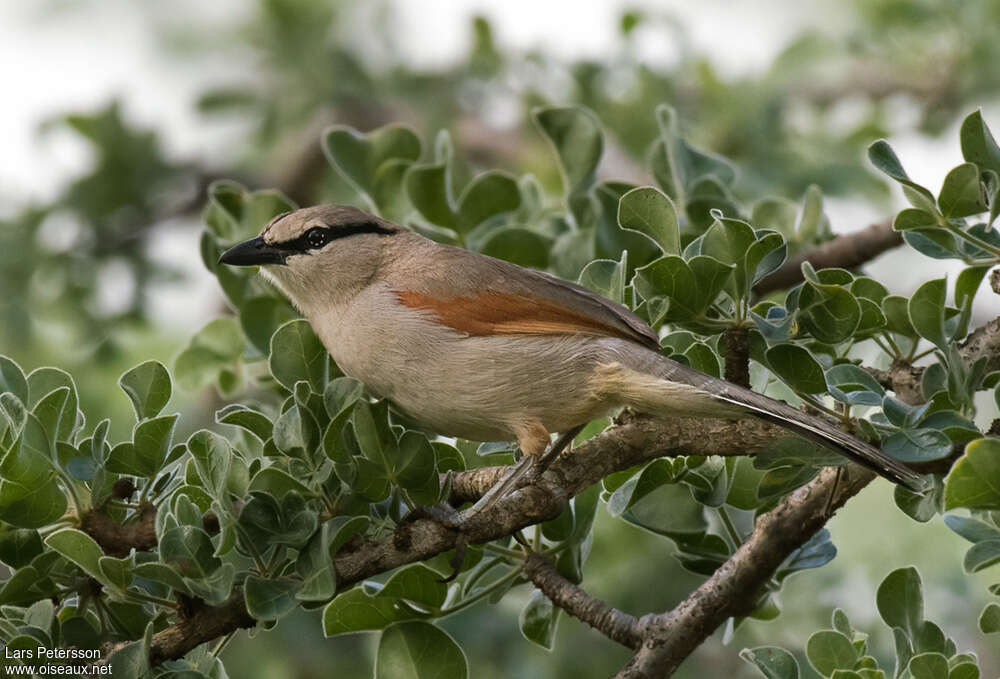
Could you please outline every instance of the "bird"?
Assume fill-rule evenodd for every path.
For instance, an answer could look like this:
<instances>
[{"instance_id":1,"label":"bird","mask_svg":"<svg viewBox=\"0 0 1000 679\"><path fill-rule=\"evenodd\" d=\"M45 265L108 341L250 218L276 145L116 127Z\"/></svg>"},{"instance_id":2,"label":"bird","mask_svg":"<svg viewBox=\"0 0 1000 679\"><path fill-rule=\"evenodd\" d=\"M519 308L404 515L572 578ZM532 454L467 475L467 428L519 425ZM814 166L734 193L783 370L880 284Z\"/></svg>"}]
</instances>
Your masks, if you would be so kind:
<instances>
[{"instance_id":1,"label":"bird","mask_svg":"<svg viewBox=\"0 0 1000 679\"><path fill-rule=\"evenodd\" d=\"M587 423L623 407L657 416L764 420L839 453L895 483L916 491L920 476L895 459L824 420L798 410L785 403L699 371L662 355L658 333L628 308L579 285L540 271L436 241L353 206L319 205L277 215L265 225L260 235L228 248L218 260L225 265L257 266L307 319L342 372L361 381L374 396L388 399L397 409L437 434L477 441L516 441L523 455L519 473L559 453ZM508 475L504 493L517 481ZM552 434L562 435L550 447Z\"/></svg>"}]
</instances>

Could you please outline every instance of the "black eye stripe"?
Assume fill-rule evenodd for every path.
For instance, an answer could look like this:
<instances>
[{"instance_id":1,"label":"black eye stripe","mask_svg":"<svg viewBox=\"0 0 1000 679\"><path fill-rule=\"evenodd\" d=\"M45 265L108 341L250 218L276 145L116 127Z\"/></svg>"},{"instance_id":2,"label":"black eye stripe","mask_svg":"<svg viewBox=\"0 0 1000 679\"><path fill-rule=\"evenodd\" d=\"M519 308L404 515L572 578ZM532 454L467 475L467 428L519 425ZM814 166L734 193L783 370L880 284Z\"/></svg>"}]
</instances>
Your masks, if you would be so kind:
<instances>
[{"instance_id":1,"label":"black eye stripe","mask_svg":"<svg viewBox=\"0 0 1000 679\"><path fill-rule=\"evenodd\" d=\"M294 252L304 252L322 247L335 240L363 233L371 233L385 235L392 235L396 231L373 221L340 225L339 226L313 227L295 239L275 244L283 250ZM325 232L326 237L321 244L312 244L320 242L316 232Z\"/></svg>"}]
</instances>

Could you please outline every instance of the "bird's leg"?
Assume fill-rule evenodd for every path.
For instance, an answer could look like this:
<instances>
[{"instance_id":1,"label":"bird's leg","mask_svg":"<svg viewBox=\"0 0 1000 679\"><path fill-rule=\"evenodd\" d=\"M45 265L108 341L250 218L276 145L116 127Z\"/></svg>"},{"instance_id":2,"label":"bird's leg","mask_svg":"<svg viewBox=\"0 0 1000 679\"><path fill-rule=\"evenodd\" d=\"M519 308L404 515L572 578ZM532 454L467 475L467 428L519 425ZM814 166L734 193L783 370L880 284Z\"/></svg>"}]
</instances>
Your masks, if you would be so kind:
<instances>
[{"instance_id":1,"label":"bird's leg","mask_svg":"<svg viewBox=\"0 0 1000 679\"><path fill-rule=\"evenodd\" d=\"M462 513L461 521L465 521L493 505L525 484L524 482L529 473L540 474L570 445L575 437L582 429L584 425L580 425L565 432L545 451L545 444L538 446L538 437L528 443L521 439L520 444L525 454L519 462L511 467L501 479L491 488L470 508ZM547 444L547 432L544 437Z\"/></svg>"},{"instance_id":2,"label":"bird's leg","mask_svg":"<svg viewBox=\"0 0 1000 679\"><path fill-rule=\"evenodd\" d=\"M524 454L522 458L508 470L502 478L492 487L469 509L459 512L453 510L449 513L441 507L417 508L410 515L421 512L420 518L432 518L451 528L459 529L459 533L455 547L455 555L450 564L453 569L452 573L440 581L447 583L457 578L463 563L468 539L462 529L468 521L493 505L524 484L525 477L531 472L542 473L560 453L570 445L577 434L582 430L584 425L580 425L564 433L546 450L549 438L548 432L539 425L523 430L525 435L519 436L519 445Z\"/></svg>"},{"instance_id":3,"label":"bird's leg","mask_svg":"<svg viewBox=\"0 0 1000 679\"><path fill-rule=\"evenodd\" d=\"M824 507L823 516L829 516L842 476L844 468L843 466L838 466L832 487L830 491Z\"/></svg>"}]
</instances>

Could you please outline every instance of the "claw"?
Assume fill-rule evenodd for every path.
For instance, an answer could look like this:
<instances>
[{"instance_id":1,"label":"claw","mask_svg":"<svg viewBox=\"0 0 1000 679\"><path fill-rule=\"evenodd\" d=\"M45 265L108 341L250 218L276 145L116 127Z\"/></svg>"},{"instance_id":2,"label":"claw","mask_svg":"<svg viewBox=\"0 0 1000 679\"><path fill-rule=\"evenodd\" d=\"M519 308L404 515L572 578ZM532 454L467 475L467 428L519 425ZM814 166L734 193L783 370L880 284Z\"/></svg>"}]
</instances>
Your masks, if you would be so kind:
<instances>
[{"instance_id":1,"label":"claw","mask_svg":"<svg viewBox=\"0 0 1000 679\"><path fill-rule=\"evenodd\" d=\"M444 525L450 528L460 528L461 518L456 510L446 503L442 502L437 505L429 506L418 506L411 510L400 520L400 524L410 523L422 519L427 519L435 521Z\"/></svg>"},{"instance_id":2,"label":"claw","mask_svg":"<svg viewBox=\"0 0 1000 679\"><path fill-rule=\"evenodd\" d=\"M508 470L506 474L470 508L458 513L458 521L460 526L520 488L527 484L528 478L540 476L557 457L564 450L570 445L578 433L582 430L584 425L580 425L563 433L550 447L544 454L536 456L526 455Z\"/></svg>"},{"instance_id":3,"label":"claw","mask_svg":"<svg viewBox=\"0 0 1000 679\"><path fill-rule=\"evenodd\" d=\"M449 576L439 579L439 582L446 584L453 582L459 575L464 561L468 539L464 533L459 533L454 549L454 555L449 564L452 568L452 572Z\"/></svg>"}]
</instances>

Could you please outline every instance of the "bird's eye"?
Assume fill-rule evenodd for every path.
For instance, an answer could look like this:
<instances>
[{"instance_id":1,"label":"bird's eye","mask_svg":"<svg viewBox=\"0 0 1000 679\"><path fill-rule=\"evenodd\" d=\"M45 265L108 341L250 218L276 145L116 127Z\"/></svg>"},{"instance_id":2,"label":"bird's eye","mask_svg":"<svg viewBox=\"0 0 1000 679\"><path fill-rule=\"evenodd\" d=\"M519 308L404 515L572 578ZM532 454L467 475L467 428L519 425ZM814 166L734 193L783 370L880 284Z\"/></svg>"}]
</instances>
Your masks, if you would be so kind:
<instances>
[{"instance_id":1,"label":"bird's eye","mask_svg":"<svg viewBox=\"0 0 1000 679\"><path fill-rule=\"evenodd\" d=\"M306 234L306 241L311 248L321 248L327 243L329 239L327 230L320 227L316 227L309 230Z\"/></svg>"}]
</instances>

